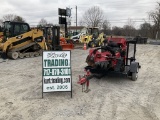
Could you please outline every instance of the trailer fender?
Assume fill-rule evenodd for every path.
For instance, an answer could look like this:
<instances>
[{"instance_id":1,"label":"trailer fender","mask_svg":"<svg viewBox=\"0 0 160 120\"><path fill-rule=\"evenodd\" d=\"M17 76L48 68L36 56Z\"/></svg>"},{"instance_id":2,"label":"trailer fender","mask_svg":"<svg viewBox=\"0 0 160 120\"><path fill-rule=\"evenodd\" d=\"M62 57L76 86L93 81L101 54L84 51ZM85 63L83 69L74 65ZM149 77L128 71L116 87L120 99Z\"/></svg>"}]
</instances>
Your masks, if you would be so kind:
<instances>
[{"instance_id":1,"label":"trailer fender","mask_svg":"<svg viewBox=\"0 0 160 120\"><path fill-rule=\"evenodd\" d=\"M137 73L138 73L139 66L139 62L137 62L133 61L132 63L131 61L130 68L130 72Z\"/></svg>"}]
</instances>

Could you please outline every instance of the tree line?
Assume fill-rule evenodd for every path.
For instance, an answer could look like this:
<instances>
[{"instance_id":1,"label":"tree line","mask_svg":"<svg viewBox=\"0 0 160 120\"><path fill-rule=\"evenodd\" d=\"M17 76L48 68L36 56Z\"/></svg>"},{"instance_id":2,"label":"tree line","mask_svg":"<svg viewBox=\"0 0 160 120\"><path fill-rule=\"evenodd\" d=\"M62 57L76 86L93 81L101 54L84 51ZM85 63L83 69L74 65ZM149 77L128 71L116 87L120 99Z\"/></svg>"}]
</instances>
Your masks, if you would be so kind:
<instances>
[{"instance_id":1,"label":"tree line","mask_svg":"<svg viewBox=\"0 0 160 120\"><path fill-rule=\"evenodd\" d=\"M3 22L6 21L10 21L21 22L25 22L25 19L22 17L18 15L12 14L7 14L3 16L0 20L0 24L1 26Z\"/></svg>"},{"instance_id":2,"label":"tree line","mask_svg":"<svg viewBox=\"0 0 160 120\"><path fill-rule=\"evenodd\" d=\"M83 18L80 22L80 24L89 27L99 27L103 33L104 32L106 35L110 35L127 36L142 36L151 38L156 39L160 38L160 3L157 3L158 6L157 7L155 10L149 12L148 15L148 19L153 21L153 24L151 24L145 21L139 27L139 29L134 28L135 24L132 19L128 19L128 22L122 27L115 26L111 27L109 22L104 16L103 10L99 7L98 6L94 6L90 8L84 13L82 18Z\"/></svg>"},{"instance_id":3,"label":"tree line","mask_svg":"<svg viewBox=\"0 0 160 120\"><path fill-rule=\"evenodd\" d=\"M26 20L22 17L18 15L12 14L7 14L3 16L0 20L0 26L2 26L3 22L6 21L19 22L26 22ZM48 23L46 19L42 18L39 22L37 26L40 27L40 26L53 25L52 23Z\"/></svg>"}]
</instances>

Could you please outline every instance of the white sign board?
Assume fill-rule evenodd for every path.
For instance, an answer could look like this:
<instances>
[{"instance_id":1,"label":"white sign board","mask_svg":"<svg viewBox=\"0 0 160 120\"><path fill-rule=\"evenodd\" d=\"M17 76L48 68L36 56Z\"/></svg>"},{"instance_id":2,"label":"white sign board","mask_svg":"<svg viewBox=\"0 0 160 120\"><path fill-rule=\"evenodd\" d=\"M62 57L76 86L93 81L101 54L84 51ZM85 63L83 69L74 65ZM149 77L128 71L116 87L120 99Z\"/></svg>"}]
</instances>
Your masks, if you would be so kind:
<instances>
[{"instance_id":1,"label":"white sign board","mask_svg":"<svg viewBox=\"0 0 160 120\"><path fill-rule=\"evenodd\" d=\"M42 82L43 86L43 92L63 91L72 91L72 85L71 87L72 82L71 71L71 56L70 51L44 51L43 54L43 69L42 74L43 78Z\"/></svg>"}]
</instances>

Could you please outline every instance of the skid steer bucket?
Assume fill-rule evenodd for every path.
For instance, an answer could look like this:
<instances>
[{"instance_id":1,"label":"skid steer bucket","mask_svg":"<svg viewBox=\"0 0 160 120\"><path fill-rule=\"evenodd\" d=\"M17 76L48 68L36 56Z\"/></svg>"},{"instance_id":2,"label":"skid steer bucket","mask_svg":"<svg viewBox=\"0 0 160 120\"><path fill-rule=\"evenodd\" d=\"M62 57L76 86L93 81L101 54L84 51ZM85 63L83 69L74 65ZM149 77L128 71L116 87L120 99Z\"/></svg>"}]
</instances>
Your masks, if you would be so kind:
<instances>
[{"instance_id":1,"label":"skid steer bucket","mask_svg":"<svg viewBox=\"0 0 160 120\"><path fill-rule=\"evenodd\" d=\"M61 44L62 48L62 50L70 50L74 49L74 45L70 44Z\"/></svg>"},{"instance_id":2,"label":"skid steer bucket","mask_svg":"<svg viewBox=\"0 0 160 120\"><path fill-rule=\"evenodd\" d=\"M74 45L72 41L71 40L67 40L63 37L61 37L60 40L60 45L61 45L63 50L70 50L74 49Z\"/></svg>"}]
</instances>

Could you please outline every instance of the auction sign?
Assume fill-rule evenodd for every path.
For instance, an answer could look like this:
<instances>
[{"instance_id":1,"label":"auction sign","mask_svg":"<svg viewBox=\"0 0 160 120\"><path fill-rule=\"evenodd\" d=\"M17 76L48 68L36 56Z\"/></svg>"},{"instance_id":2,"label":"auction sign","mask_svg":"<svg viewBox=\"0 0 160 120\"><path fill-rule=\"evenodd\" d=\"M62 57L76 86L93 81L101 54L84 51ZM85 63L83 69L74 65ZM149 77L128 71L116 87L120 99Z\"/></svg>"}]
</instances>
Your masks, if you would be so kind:
<instances>
[{"instance_id":1,"label":"auction sign","mask_svg":"<svg viewBox=\"0 0 160 120\"><path fill-rule=\"evenodd\" d=\"M71 98L72 96L72 82L71 65L71 52L69 51L43 51L42 64L43 68L42 73L42 99L43 97L43 93L49 92L62 91L70 91L71 93Z\"/></svg>"}]
</instances>

